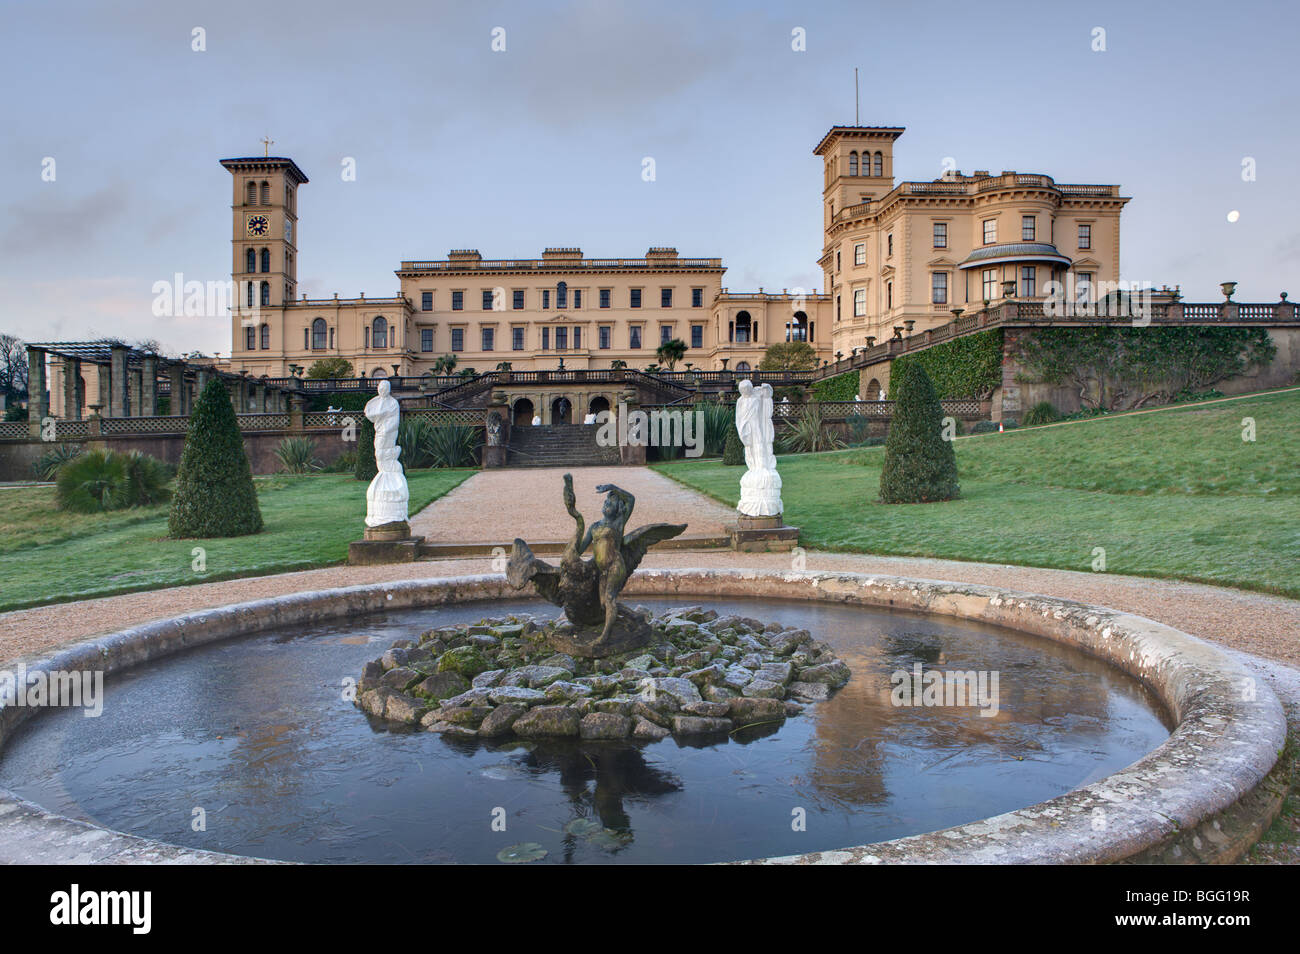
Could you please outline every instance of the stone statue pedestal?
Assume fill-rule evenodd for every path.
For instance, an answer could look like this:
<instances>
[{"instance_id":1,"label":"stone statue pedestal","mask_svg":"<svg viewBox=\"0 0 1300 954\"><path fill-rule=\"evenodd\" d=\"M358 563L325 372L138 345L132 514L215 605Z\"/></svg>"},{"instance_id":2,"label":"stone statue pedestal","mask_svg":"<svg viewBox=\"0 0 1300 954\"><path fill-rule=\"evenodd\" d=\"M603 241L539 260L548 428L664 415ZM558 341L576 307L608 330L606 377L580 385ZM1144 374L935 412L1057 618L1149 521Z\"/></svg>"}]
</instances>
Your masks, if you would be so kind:
<instances>
[{"instance_id":1,"label":"stone statue pedestal","mask_svg":"<svg viewBox=\"0 0 1300 954\"><path fill-rule=\"evenodd\" d=\"M785 525L782 515L770 516L749 516L741 514L738 518L738 523L725 526L733 550L744 552L775 552L790 551L797 545L799 531L797 527Z\"/></svg>"},{"instance_id":2,"label":"stone statue pedestal","mask_svg":"<svg viewBox=\"0 0 1300 954\"><path fill-rule=\"evenodd\" d=\"M352 565L371 565L414 562L420 558L424 536L412 536L408 522L402 521L366 528L362 540L349 543L348 562Z\"/></svg>"},{"instance_id":3,"label":"stone statue pedestal","mask_svg":"<svg viewBox=\"0 0 1300 954\"><path fill-rule=\"evenodd\" d=\"M648 645L653 641L654 631L647 620L620 604L618 614L608 636L602 639L602 626L577 626L567 622L561 624L547 639L547 644L557 652L584 658L600 658L639 649Z\"/></svg>"},{"instance_id":4,"label":"stone statue pedestal","mask_svg":"<svg viewBox=\"0 0 1300 954\"><path fill-rule=\"evenodd\" d=\"M395 521L372 527L367 526L362 536L364 541L393 541L411 539L409 523L405 521Z\"/></svg>"}]
</instances>

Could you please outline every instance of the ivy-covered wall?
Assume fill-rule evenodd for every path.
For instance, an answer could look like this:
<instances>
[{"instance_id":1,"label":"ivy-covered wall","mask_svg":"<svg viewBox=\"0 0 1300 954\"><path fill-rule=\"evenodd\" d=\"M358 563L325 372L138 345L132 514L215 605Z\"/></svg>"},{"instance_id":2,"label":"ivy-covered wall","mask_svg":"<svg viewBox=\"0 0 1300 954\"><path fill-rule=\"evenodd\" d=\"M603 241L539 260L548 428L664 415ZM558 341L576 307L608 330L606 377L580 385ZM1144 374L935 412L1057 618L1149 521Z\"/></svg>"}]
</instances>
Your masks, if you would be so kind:
<instances>
[{"instance_id":1,"label":"ivy-covered wall","mask_svg":"<svg viewBox=\"0 0 1300 954\"><path fill-rule=\"evenodd\" d=\"M859 372L855 370L841 374L817 383L812 386L813 400L820 402L825 401L853 401L858 396Z\"/></svg>"},{"instance_id":2,"label":"ivy-covered wall","mask_svg":"<svg viewBox=\"0 0 1300 954\"><path fill-rule=\"evenodd\" d=\"M894 360L890 369L890 378L896 378L901 368L912 363L920 365L926 372L941 399L971 398L987 399L1002 382L1002 329L990 329L943 343L911 355L905 355Z\"/></svg>"},{"instance_id":3,"label":"ivy-covered wall","mask_svg":"<svg viewBox=\"0 0 1300 954\"><path fill-rule=\"evenodd\" d=\"M1040 328L1018 334L1007 353L1017 366L1016 383L1057 386L1073 393L1084 407L1115 410L1167 403L1271 366L1279 351L1268 329L1230 326L1148 327L1105 326L1101 327Z\"/></svg>"}]
</instances>

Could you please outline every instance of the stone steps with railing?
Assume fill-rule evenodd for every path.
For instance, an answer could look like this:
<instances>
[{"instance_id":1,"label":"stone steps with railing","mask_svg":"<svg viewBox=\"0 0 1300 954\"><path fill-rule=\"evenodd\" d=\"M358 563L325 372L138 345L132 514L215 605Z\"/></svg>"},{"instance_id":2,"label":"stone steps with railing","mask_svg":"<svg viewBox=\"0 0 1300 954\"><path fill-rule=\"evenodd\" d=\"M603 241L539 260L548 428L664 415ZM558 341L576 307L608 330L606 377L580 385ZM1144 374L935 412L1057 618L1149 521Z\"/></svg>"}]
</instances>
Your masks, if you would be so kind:
<instances>
[{"instance_id":1,"label":"stone steps with railing","mask_svg":"<svg viewBox=\"0 0 1300 954\"><path fill-rule=\"evenodd\" d=\"M620 450L618 446L601 447L597 442L598 425L536 425L511 428L506 466L524 467L585 466L616 465L620 464Z\"/></svg>"}]
</instances>

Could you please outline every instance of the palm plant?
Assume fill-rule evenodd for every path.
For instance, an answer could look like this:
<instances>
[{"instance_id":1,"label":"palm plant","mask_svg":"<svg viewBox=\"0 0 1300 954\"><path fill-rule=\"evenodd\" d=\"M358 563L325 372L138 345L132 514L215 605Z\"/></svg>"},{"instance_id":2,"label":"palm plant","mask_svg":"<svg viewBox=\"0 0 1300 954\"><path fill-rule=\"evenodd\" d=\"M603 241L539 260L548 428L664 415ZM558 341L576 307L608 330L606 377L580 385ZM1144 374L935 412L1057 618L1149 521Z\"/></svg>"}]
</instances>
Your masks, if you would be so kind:
<instances>
[{"instance_id":1,"label":"palm plant","mask_svg":"<svg viewBox=\"0 0 1300 954\"><path fill-rule=\"evenodd\" d=\"M397 443L401 448L400 459L405 470L434 467L427 445L434 427L428 419L420 417L402 417L399 422Z\"/></svg>"},{"instance_id":2,"label":"palm plant","mask_svg":"<svg viewBox=\"0 0 1300 954\"><path fill-rule=\"evenodd\" d=\"M100 450L85 452L64 464L58 472L56 483L56 500L60 509L82 513L98 512L161 503L171 496L167 485L171 478L169 468L159 460L135 451L124 453Z\"/></svg>"},{"instance_id":3,"label":"palm plant","mask_svg":"<svg viewBox=\"0 0 1300 954\"><path fill-rule=\"evenodd\" d=\"M720 456L724 453L726 442L730 433L735 430L735 414L733 406L720 402L709 401L702 403L695 408L702 414L704 453L709 456Z\"/></svg>"},{"instance_id":4,"label":"palm plant","mask_svg":"<svg viewBox=\"0 0 1300 954\"><path fill-rule=\"evenodd\" d=\"M434 467L452 467L473 466L476 462L476 452L481 443L479 428L453 424L431 427L428 432L424 447Z\"/></svg>"},{"instance_id":5,"label":"palm plant","mask_svg":"<svg viewBox=\"0 0 1300 954\"><path fill-rule=\"evenodd\" d=\"M59 470L64 464L80 455L83 449L81 445L75 444L61 443L40 456L31 466L36 479L44 481L50 481L55 479Z\"/></svg>"},{"instance_id":6,"label":"palm plant","mask_svg":"<svg viewBox=\"0 0 1300 954\"><path fill-rule=\"evenodd\" d=\"M285 472L297 474L307 473L322 469L321 463L315 456L315 440L305 437L286 437L279 442L275 452Z\"/></svg>"},{"instance_id":7,"label":"palm plant","mask_svg":"<svg viewBox=\"0 0 1300 954\"><path fill-rule=\"evenodd\" d=\"M827 427L819 405L813 403L804 406L799 413L791 418L791 423L779 439L782 450L788 453L815 453L844 447L844 441Z\"/></svg>"},{"instance_id":8,"label":"palm plant","mask_svg":"<svg viewBox=\"0 0 1300 954\"><path fill-rule=\"evenodd\" d=\"M662 343L656 350L656 356L659 362L667 366L669 372L673 371L677 362L683 359L687 349L685 344L680 338L673 338Z\"/></svg>"}]
</instances>

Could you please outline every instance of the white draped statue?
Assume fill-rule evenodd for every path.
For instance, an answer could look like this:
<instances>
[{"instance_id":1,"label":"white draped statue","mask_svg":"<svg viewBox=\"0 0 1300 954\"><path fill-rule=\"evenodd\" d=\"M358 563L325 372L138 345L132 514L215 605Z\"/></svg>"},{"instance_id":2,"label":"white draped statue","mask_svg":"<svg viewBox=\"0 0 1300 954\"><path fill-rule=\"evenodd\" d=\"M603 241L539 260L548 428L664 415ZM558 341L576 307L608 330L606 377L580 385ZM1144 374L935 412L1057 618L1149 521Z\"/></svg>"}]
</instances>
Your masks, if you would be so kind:
<instances>
[{"instance_id":1,"label":"white draped statue","mask_svg":"<svg viewBox=\"0 0 1300 954\"><path fill-rule=\"evenodd\" d=\"M364 409L365 415L375 426L374 450L378 472L367 489L367 513L365 521L367 527L377 527L385 524L405 522L408 517L409 490L399 458L401 449L396 443L400 416L400 404L390 395L391 387L387 380L380 380L377 396L368 401Z\"/></svg>"},{"instance_id":2,"label":"white draped statue","mask_svg":"<svg viewBox=\"0 0 1300 954\"><path fill-rule=\"evenodd\" d=\"M741 514L756 517L773 517L781 515L783 508L780 494L782 482L778 472L774 453L773 396L771 385L765 384L756 389L749 379L740 382L735 414L737 431L743 444L747 470L741 481L741 494L737 509Z\"/></svg>"}]
</instances>

